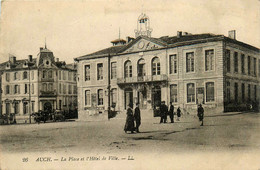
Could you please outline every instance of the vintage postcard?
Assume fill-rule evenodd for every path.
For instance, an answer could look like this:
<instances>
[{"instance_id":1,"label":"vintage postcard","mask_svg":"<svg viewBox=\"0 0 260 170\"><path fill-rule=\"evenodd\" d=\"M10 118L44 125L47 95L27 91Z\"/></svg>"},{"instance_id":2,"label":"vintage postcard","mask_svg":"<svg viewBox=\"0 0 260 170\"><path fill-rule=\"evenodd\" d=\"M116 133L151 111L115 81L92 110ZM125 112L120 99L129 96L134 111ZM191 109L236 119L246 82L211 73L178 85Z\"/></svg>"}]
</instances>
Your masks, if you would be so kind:
<instances>
[{"instance_id":1,"label":"vintage postcard","mask_svg":"<svg viewBox=\"0 0 260 170\"><path fill-rule=\"evenodd\" d=\"M251 170L260 170L260 113L260 0L254 0L188 0L95 0L1 0L0 33L0 169L6 170L63 169L170 169L191 169L228 170L232 169Z\"/></svg>"}]
</instances>

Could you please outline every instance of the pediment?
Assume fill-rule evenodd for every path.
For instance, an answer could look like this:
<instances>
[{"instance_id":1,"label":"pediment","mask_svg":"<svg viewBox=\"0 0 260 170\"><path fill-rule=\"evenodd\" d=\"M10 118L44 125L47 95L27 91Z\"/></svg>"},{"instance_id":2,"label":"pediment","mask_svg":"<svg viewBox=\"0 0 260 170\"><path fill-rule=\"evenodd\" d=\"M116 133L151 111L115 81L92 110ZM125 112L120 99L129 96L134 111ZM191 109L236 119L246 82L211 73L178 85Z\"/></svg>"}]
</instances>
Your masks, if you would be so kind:
<instances>
[{"instance_id":1,"label":"pediment","mask_svg":"<svg viewBox=\"0 0 260 170\"><path fill-rule=\"evenodd\" d=\"M150 38L145 39L147 38L140 38L142 39L138 39L132 43L130 43L128 47L123 51L123 53L134 52L150 50L156 49L164 47L165 46L161 43L150 40L148 39Z\"/></svg>"}]
</instances>

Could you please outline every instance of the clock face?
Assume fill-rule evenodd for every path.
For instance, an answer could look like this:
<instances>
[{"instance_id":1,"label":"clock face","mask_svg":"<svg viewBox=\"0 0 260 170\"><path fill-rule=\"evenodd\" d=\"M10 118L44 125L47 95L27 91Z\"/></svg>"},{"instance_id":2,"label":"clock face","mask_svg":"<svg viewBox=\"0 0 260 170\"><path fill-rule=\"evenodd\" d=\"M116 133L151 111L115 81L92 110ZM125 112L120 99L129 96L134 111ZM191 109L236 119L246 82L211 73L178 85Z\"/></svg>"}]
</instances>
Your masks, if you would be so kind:
<instances>
[{"instance_id":1,"label":"clock face","mask_svg":"<svg viewBox=\"0 0 260 170\"><path fill-rule=\"evenodd\" d=\"M145 44L145 42L144 41L140 41L138 44L138 48L141 49L143 49Z\"/></svg>"}]
</instances>

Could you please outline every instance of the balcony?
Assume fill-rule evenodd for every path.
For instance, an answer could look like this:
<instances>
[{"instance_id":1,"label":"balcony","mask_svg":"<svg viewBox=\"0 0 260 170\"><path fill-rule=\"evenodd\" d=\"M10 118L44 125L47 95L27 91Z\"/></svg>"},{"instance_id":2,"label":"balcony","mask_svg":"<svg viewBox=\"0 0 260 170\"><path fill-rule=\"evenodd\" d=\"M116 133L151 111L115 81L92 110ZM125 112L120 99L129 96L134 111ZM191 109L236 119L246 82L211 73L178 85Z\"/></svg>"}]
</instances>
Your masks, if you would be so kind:
<instances>
[{"instance_id":1,"label":"balcony","mask_svg":"<svg viewBox=\"0 0 260 170\"><path fill-rule=\"evenodd\" d=\"M54 82L54 78L41 78L41 82Z\"/></svg>"},{"instance_id":2,"label":"balcony","mask_svg":"<svg viewBox=\"0 0 260 170\"><path fill-rule=\"evenodd\" d=\"M156 75L150 76L152 75L144 76L138 77L140 76L138 76L126 78L119 78L117 79L117 83L118 85L123 84L136 83L140 83L155 82L164 82L168 80L168 78L166 74L161 74L163 75Z\"/></svg>"},{"instance_id":3,"label":"balcony","mask_svg":"<svg viewBox=\"0 0 260 170\"><path fill-rule=\"evenodd\" d=\"M57 95L57 94L56 90L50 91L42 91L41 89L40 93L40 97L56 97Z\"/></svg>"}]
</instances>

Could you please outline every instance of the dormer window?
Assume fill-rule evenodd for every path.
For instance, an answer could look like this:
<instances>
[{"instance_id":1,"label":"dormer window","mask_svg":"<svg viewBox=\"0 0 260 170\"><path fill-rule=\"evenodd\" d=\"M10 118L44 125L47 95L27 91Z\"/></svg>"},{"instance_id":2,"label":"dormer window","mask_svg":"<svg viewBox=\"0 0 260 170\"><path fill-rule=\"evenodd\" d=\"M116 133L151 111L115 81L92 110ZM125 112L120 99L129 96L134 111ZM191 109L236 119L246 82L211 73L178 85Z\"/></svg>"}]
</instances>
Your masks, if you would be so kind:
<instances>
[{"instance_id":1,"label":"dormer window","mask_svg":"<svg viewBox=\"0 0 260 170\"><path fill-rule=\"evenodd\" d=\"M27 66L27 63L24 63L24 66Z\"/></svg>"},{"instance_id":2,"label":"dormer window","mask_svg":"<svg viewBox=\"0 0 260 170\"><path fill-rule=\"evenodd\" d=\"M47 59L46 64L47 65L49 65L49 61Z\"/></svg>"}]
</instances>

